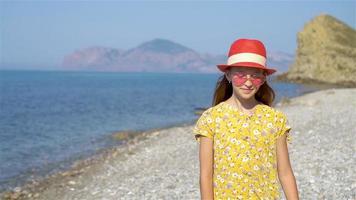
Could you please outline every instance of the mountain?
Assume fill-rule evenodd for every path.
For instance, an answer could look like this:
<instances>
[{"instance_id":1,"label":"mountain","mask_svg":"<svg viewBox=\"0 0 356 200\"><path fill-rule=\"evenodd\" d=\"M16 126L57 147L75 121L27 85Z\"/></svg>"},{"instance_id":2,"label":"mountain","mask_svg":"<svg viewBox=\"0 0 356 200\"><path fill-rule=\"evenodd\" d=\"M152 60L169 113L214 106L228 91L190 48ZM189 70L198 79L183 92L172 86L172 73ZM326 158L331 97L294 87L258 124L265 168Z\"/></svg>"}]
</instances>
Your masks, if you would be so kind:
<instances>
[{"instance_id":1,"label":"mountain","mask_svg":"<svg viewBox=\"0 0 356 200\"><path fill-rule=\"evenodd\" d=\"M289 70L288 69L289 65L292 64L294 57L293 55L284 52L278 51L274 51L276 52L267 52L267 66L271 68L273 68L277 70L277 72L272 75L276 75L284 73Z\"/></svg>"},{"instance_id":2,"label":"mountain","mask_svg":"<svg viewBox=\"0 0 356 200\"><path fill-rule=\"evenodd\" d=\"M277 77L278 80L286 80L294 82L307 83L324 83L348 86L356 86L356 30L332 16L326 14L322 14L314 18L304 26L303 30L298 33L298 45L295 59L289 70L285 73Z\"/></svg>"},{"instance_id":3,"label":"mountain","mask_svg":"<svg viewBox=\"0 0 356 200\"><path fill-rule=\"evenodd\" d=\"M218 70L215 64L226 63L227 56L223 55L201 54L192 49L166 39L153 39L153 40L143 43L134 48L127 50L123 50L107 47L100 47L96 46L90 47L76 51L64 57L62 64L62 67L68 70L82 70L105 71L145 72L173 72L177 73L181 72L204 73L218 73ZM270 53L268 60L269 64L281 71L286 71L288 66L293 59L291 55L281 52Z\"/></svg>"},{"instance_id":4,"label":"mountain","mask_svg":"<svg viewBox=\"0 0 356 200\"><path fill-rule=\"evenodd\" d=\"M76 51L73 53L64 57L64 59L62 63L62 66L69 69L74 69L76 68L81 69L94 70L98 69L98 66L101 66L101 69L110 69L110 66L119 61L119 59L124 53L124 51L118 49L103 47L93 46L95 47L91 47L84 49Z\"/></svg>"}]
</instances>

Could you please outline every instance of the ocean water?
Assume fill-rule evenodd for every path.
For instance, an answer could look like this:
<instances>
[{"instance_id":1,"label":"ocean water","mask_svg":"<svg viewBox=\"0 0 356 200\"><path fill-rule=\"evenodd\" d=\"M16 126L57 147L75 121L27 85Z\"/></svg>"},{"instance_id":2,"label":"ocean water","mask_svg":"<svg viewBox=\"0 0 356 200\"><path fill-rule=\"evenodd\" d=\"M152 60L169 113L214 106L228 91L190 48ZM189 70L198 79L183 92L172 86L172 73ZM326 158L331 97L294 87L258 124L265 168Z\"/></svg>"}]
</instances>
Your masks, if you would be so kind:
<instances>
[{"instance_id":1,"label":"ocean water","mask_svg":"<svg viewBox=\"0 0 356 200\"><path fill-rule=\"evenodd\" d=\"M193 122L198 118L194 113L196 107L209 107L217 79L222 74L181 74L159 73L129 73L95 72L36 71L18 71L2 70L0 74L0 191L10 188L38 175L48 174L67 167L72 161L90 156L99 150L120 144L111 138L113 132L128 130L144 130ZM296 84L272 82L271 86L275 89L277 96L277 101L283 96L292 97L316 89Z\"/></svg>"}]
</instances>

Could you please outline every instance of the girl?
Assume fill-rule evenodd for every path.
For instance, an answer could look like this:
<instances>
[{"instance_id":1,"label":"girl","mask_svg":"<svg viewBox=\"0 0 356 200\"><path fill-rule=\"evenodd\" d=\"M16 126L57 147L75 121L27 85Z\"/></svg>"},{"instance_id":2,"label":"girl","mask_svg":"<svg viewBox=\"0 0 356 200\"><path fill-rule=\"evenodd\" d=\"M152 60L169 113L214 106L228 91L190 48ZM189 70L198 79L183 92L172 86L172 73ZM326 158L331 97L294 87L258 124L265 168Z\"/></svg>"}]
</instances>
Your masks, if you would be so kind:
<instances>
[{"instance_id":1,"label":"girl","mask_svg":"<svg viewBox=\"0 0 356 200\"><path fill-rule=\"evenodd\" d=\"M262 42L254 39L238 39L230 47L227 64L216 65L224 74L217 83L213 101L213 106L204 111L194 126L195 139L199 142L200 178L201 199L207 200L212 199L276 199L280 198L277 176L283 188L284 193L288 200L298 199L298 194L296 182L289 159L287 144L292 142L289 132L291 130L286 115L272 107L275 94L273 90L266 81L266 77L277 70L266 67L266 51Z\"/></svg>"}]
</instances>

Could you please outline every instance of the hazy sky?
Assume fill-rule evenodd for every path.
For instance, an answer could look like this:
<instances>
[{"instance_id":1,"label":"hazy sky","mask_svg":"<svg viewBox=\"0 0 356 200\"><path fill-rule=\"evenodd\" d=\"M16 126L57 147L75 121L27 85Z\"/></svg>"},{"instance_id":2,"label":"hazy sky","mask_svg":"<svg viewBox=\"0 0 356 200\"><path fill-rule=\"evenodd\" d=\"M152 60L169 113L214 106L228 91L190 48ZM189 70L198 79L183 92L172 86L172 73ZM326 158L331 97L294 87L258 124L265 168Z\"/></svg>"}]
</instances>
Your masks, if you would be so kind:
<instances>
[{"instance_id":1,"label":"hazy sky","mask_svg":"<svg viewBox=\"0 0 356 200\"><path fill-rule=\"evenodd\" d=\"M327 1L314 1L227 1L223 2L205 1L184 2L172 1L137 1L133 2L117 1L0 1L0 8L0 62L3 66L12 64L42 68L54 68L60 64L64 56L76 50L92 46L102 46L123 49L132 48L144 42L157 38L168 39L193 49L201 53L226 54L231 43L239 37L257 38L263 41L269 51L281 51L293 54L296 48L296 35L310 19L322 13L330 14L356 29L356 0L346 1L337 0Z\"/></svg>"}]
</instances>

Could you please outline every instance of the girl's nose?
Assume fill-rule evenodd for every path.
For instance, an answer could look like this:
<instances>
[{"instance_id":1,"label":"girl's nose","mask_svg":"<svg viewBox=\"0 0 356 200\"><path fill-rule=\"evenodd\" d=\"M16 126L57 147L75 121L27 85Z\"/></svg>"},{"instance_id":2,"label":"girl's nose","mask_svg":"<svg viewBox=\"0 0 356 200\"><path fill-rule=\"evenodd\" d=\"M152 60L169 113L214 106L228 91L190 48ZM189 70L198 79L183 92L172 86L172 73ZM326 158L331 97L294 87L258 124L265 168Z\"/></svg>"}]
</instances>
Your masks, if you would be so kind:
<instances>
[{"instance_id":1,"label":"girl's nose","mask_svg":"<svg viewBox=\"0 0 356 200\"><path fill-rule=\"evenodd\" d=\"M251 80L249 78L245 83L245 84L248 88L252 88L253 84Z\"/></svg>"},{"instance_id":2,"label":"girl's nose","mask_svg":"<svg viewBox=\"0 0 356 200\"><path fill-rule=\"evenodd\" d=\"M251 80L250 81L251 76L249 73L246 78L247 78L247 82L246 80L245 85L249 87L250 89L253 85L253 84Z\"/></svg>"}]
</instances>

